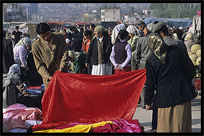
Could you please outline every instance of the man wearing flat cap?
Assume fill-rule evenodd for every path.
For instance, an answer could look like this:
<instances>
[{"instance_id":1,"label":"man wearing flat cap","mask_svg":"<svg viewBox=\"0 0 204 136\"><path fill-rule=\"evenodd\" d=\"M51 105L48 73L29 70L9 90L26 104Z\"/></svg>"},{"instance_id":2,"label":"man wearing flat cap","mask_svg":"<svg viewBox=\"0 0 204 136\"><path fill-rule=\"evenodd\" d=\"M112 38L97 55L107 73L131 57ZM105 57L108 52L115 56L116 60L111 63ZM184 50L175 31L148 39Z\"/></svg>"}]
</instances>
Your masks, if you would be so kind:
<instances>
[{"instance_id":1,"label":"man wearing flat cap","mask_svg":"<svg viewBox=\"0 0 204 136\"><path fill-rule=\"evenodd\" d=\"M112 48L111 39L107 32L106 32L104 27L99 25L100 26L96 26L94 30L95 38L91 41L88 52L86 58L85 63L86 67L87 67L90 61L91 58L92 60L93 66L92 68L91 75L108 75L112 74L112 67L111 67L109 58Z\"/></svg>"},{"instance_id":2,"label":"man wearing flat cap","mask_svg":"<svg viewBox=\"0 0 204 136\"><path fill-rule=\"evenodd\" d=\"M162 37L167 45L169 46L174 45L178 46L182 51L182 53L186 56L184 57L188 57L187 49L185 43L183 41L174 39L174 38L170 36L168 27L163 22L159 22L153 27L152 32L157 33L159 33Z\"/></svg>"},{"instance_id":3,"label":"man wearing flat cap","mask_svg":"<svg viewBox=\"0 0 204 136\"><path fill-rule=\"evenodd\" d=\"M152 24L147 24L149 25L146 25L143 31L144 35L143 37L139 37L136 43L135 53L133 57L135 58L136 62L136 69L143 69L145 68L146 60L150 54L152 52L149 49L147 42L148 35L149 35L152 29ZM142 90L140 98L141 98L141 99L140 103L142 108L145 108L144 101L144 94L146 89L146 85L144 85L143 90Z\"/></svg>"},{"instance_id":4,"label":"man wearing flat cap","mask_svg":"<svg viewBox=\"0 0 204 136\"><path fill-rule=\"evenodd\" d=\"M196 96L195 90L192 84L192 80L195 74L195 69L192 62L189 57L187 51L185 44L181 40L177 40L169 36L169 32L167 26L162 22L158 22L153 29L154 35L149 37L149 42L155 49L150 47L157 59L154 59L161 62L160 64L153 60L153 55L150 56L146 63L147 75L147 87L145 97L145 104L150 105L150 102L147 102L152 98L148 98L148 94L153 93L156 88L157 96L158 115L157 124L157 132L164 132L168 133L173 132L173 133L186 132L192 132L191 113L191 100L195 98ZM154 80L152 75L154 75L156 80ZM169 60L164 62L163 60ZM162 81L164 83L159 83ZM164 58L166 57L166 59L161 59ZM149 84L153 83L153 85Z\"/></svg>"}]
</instances>

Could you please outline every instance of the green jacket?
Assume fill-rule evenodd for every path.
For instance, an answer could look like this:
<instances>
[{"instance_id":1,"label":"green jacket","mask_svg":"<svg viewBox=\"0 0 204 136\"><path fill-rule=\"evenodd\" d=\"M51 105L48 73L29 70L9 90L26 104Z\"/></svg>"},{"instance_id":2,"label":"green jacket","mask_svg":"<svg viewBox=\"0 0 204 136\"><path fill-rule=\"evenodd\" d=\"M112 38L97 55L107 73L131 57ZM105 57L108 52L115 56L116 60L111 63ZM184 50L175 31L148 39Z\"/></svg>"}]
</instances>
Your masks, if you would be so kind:
<instances>
[{"instance_id":1,"label":"green jacket","mask_svg":"<svg viewBox=\"0 0 204 136\"><path fill-rule=\"evenodd\" d=\"M136 47L136 44L137 40L139 37L135 35L133 38L128 41L128 42L131 46L131 49L133 53Z\"/></svg>"}]
</instances>

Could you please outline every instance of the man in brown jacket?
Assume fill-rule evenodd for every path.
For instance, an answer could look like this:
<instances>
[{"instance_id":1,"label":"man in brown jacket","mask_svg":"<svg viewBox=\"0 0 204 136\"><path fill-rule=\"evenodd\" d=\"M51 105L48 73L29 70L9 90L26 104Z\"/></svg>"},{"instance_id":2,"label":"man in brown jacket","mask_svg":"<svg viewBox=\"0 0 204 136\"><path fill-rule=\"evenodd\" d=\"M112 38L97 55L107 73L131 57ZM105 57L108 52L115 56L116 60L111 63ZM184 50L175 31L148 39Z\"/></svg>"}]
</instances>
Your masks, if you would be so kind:
<instances>
[{"instance_id":1,"label":"man in brown jacket","mask_svg":"<svg viewBox=\"0 0 204 136\"><path fill-rule=\"evenodd\" d=\"M59 70L63 72L67 72L68 62L68 47L65 42L64 35L57 33L52 33L50 30L50 26L46 23L41 23L37 25L36 30L40 37L32 43L32 52L37 71L42 76L44 85L46 89L51 79L55 72L55 71Z\"/></svg>"}]
</instances>

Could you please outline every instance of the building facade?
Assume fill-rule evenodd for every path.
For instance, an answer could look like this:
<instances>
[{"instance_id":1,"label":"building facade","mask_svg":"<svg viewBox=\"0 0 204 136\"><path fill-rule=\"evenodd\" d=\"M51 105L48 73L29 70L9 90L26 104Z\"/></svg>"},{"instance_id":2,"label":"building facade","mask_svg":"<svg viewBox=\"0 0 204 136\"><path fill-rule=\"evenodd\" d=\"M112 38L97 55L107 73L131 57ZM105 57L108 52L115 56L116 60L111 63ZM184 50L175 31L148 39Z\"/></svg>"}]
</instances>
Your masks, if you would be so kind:
<instances>
[{"instance_id":1,"label":"building facade","mask_svg":"<svg viewBox=\"0 0 204 136\"><path fill-rule=\"evenodd\" d=\"M9 3L4 3L3 6L3 22L7 22L18 21L22 21L24 17L23 16L23 11L21 5L17 3L11 3L7 4Z\"/></svg>"},{"instance_id":2,"label":"building facade","mask_svg":"<svg viewBox=\"0 0 204 136\"><path fill-rule=\"evenodd\" d=\"M121 20L121 17L120 8L116 8L112 9L101 9L101 21L109 22L110 21L116 21L114 22L119 21Z\"/></svg>"}]
</instances>

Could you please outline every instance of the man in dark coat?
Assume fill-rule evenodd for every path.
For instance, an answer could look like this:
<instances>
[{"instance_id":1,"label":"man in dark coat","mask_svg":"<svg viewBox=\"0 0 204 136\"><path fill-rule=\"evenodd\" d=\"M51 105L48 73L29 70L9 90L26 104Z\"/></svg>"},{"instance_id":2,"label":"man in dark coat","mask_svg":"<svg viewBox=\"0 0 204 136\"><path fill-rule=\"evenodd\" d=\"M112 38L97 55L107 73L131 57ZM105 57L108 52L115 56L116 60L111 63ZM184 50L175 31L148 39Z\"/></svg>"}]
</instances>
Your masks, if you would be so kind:
<instances>
[{"instance_id":1,"label":"man in dark coat","mask_svg":"<svg viewBox=\"0 0 204 136\"><path fill-rule=\"evenodd\" d=\"M189 58L184 58L186 57L181 49L178 45L168 46L164 41L160 34L151 34L148 38L148 46L152 52L147 59L146 64L146 86L145 99L146 109L149 108L153 98L154 92L156 89L157 97L158 115L157 132L164 132L168 133L173 132L191 132L191 126L192 128L191 119L191 100L195 98L196 96L195 90L192 84L192 80L195 72L193 64Z\"/></svg>"},{"instance_id":2,"label":"man in dark coat","mask_svg":"<svg viewBox=\"0 0 204 136\"><path fill-rule=\"evenodd\" d=\"M91 42L89 48L88 53L86 57L85 62L87 68L91 58L92 58L92 61L93 65L91 74L94 75L111 75L112 73L112 67L110 63L109 56L110 58L110 54L112 50L112 48L111 39L107 32L106 32L104 27L99 25L100 26L95 27L94 31L95 35L95 37Z\"/></svg>"},{"instance_id":3,"label":"man in dark coat","mask_svg":"<svg viewBox=\"0 0 204 136\"><path fill-rule=\"evenodd\" d=\"M8 73L9 69L14 63L14 58L12 45L12 41L8 39L4 38L6 37L6 30L3 30L3 52L2 50L3 58L3 73Z\"/></svg>"},{"instance_id":4,"label":"man in dark coat","mask_svg":"<svg viewBox=\"0 0 204 136\"><path fill-rule=\"evenodd\" d=\"M16 26L16 30L12 32L12 35L14 35L14 40L16 45L18 43L22 36L22 32L19 31L19 26Z\"/></svg>"}]
</instances>

